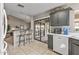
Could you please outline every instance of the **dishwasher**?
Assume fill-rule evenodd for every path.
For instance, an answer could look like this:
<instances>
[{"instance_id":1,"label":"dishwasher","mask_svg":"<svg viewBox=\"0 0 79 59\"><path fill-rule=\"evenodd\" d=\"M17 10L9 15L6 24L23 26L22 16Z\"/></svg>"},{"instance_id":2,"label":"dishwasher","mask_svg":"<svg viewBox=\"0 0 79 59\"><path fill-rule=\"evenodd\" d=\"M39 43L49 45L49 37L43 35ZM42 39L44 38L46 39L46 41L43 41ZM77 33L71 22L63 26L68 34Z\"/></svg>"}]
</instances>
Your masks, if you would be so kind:
<instances>
[{"instance_id":1,"label":"dishwasher","mask_svg":"<svg viewBox=\"0 0 79 59\"><path fill-rule=\"evenodd\" d=\"M68 55L68 37L62 36L60 35L62 34L57 34L59 35L53 35L53 51L57 52L64 55Z\"/></svg>"}]
</instances>

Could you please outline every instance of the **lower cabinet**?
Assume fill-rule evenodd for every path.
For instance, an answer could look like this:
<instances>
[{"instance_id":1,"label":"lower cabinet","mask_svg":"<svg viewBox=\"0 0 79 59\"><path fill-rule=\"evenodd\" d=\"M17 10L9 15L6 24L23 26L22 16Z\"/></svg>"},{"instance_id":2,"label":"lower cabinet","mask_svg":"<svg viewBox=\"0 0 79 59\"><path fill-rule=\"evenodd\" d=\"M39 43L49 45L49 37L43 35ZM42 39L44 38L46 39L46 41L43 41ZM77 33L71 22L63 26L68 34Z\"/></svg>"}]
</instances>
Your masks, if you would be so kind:
<instances>
[{"instance_id":1,"label":"lower cabinet","mask_svg":"<svg viewBox=\"0 0 79 59\"><path fill-rule=\"evenodd\" d=\"M48 47L49 49L53 49L53 35L48 35Z\"/></svg>"},{"instance_id":2,"label":"lower cabinet","mask_svg":"<svg viewBox=\"0 0 79 59\"><path fill-rule=\"evenodd\" d=\"M48 35L48 47L49 49L53 49L53 51L57 52L64 55L79 55L79 40L73 38L63 37L65 36L53 35Z\"/></svg>"},{"instance_id":3,"label":"lower cabinet","mask_svg":"<svg viewBox=\"0 0 79 59\"><path fill-rule=\"evenodd\" d=\"M72 55L79 55L79 40L71 38L70 37L69 41L70 39L69 44L70 42L69 47L69 54Z\"/></svg>"},{"instance_id":4,"label":"lower cabinet","mask_svg":"<svg viewBox=\"0 0 79 59\"><path fill-rule=\"evenodd\" d=\"M73 44L72 45L72 55L79 55L79 45Z\"/></svg>"}]
</instances>

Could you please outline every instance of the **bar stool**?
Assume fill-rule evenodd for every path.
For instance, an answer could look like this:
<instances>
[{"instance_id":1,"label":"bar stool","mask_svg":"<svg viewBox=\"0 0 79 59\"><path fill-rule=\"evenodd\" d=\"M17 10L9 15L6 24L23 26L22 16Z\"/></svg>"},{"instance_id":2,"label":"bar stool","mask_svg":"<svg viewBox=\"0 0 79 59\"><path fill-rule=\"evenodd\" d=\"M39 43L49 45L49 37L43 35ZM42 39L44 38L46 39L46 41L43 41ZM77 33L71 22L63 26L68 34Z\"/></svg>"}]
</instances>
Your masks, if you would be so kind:
<instances>
[{"instance_id":1,"label":"bar stool","mask_svg":"<svg viewBox=\"0 0 79 59\"><path fill-rule=\"evenodd\" d=\"M30 30L26 30L29 32L27 33L26 34L26 44L29 40L29 44L32 39L32 34Z\"/></svg>"},{"instance_id":2,"label":"bar stool","mask_svg":"<svg viewBox=\"0 0 79 59\"><path fill-rule=\"evenodd\" d=\"M24 46L25 44L25 32L24 27L25 26L21 25L19 30L20 34L18 35L19 39L19 45L18 45L19 47L22 41Z\"/></svg>"}]
</instances>

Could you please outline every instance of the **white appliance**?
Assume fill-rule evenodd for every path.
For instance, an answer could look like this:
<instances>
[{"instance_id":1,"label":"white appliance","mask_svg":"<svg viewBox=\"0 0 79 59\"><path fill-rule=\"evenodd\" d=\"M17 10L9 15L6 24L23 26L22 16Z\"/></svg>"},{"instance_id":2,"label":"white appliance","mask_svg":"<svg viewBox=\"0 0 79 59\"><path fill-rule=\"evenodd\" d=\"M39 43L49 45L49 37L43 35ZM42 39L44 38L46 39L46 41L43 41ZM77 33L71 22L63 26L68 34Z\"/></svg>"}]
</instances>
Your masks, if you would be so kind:
<instances>
[{"instance_id":1,"label":"white appliance","mask_svg":"<svg viewBox=\"0 0 79 59\"><path fill-rule=\"evenodd\" d=\"M68 37L64 37L66 36L59 34L57 35L53 35L53 49L54 51L64 55L68 55Z\"/></svg>"},{"instance_id":2,"label":"white appliance","mask_svg":"<svg viewBox=\"0 0 79 59\"><path fill-rule=\"evenodd\" d=\"M4 40L7 32L7 17L6 13L4 9L4 4L2 3L0 3L0 55L4 55L5 54L6 56L7 52L6 48L7 50L7 44Z\"/></svg>"}]
</instances>

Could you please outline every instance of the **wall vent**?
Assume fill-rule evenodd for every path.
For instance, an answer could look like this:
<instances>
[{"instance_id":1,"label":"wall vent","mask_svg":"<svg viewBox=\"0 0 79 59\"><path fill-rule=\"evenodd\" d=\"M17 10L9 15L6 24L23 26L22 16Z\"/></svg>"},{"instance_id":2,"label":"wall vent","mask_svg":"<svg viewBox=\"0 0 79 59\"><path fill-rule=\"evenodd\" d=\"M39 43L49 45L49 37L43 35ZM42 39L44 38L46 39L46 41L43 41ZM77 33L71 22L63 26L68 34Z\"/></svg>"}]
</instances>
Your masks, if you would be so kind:
<instances>
[{"instance_id":1,"label":"wall vent","mask_svg":"<svg viewBox=\"0 0 79 59\"><path fill-rule=\"evenodd\" d=\"M16 5L22 8L24 8L24 5L20 4Z\"/></svg>"}]
</instances>

